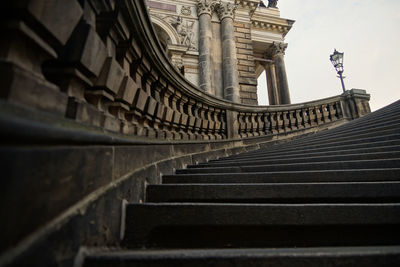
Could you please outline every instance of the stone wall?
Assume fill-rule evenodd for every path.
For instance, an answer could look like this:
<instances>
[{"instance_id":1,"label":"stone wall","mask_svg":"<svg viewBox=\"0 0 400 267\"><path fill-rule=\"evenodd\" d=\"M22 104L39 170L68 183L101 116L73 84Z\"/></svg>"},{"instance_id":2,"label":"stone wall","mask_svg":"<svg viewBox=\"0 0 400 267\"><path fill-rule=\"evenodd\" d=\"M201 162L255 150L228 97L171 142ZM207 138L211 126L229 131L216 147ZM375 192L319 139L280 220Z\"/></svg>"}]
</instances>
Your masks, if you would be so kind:
<instances>
[{"instance_id":1,"label":"stone wall","mask_svg":"<svg viewBox=\"0 0 400 267\"><path fill-rule=\"evenodd\" d=\"M258 105L257 90L257 80L255 72L255 64L254 60L253 47L251 37L251 29L250 31L251 24L240 22L235 22L235 33L237 53L238 65L239 76L240 92L241 103L247 104Z\"/></svg>"}]
</instances>

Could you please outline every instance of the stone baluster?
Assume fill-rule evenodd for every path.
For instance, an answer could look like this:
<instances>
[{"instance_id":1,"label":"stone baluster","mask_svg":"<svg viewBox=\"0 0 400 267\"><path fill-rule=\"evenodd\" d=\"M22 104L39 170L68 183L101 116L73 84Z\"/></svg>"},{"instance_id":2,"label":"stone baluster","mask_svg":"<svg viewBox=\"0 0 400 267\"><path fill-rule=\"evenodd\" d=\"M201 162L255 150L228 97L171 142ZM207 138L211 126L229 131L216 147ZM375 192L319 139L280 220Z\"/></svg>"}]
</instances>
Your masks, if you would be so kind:
<instances>
[{"instance_id":1,"label":"stone baluster","mask_svg":"<svg viewBox=\"0 0 400 267\"><path fill-rule=\"evenodd\" d=\"M199 19L199 35L198 39L199 41L199 85L200 89L206 92L214 95L215 93L213 86L213 79L211 54L212 44L212 27L211 23L212 13L216 4L216 1L204 0L198 0L197 7L197 11Z\"/></svg>"},{"instance_id":2,"label":"stone baluster","mask_svg":"<svg viewBox=\"0 0 400 267\"><path fill-rule=\"evenodd\" d=\"M196 139L195 130L196 119L193 112L194 110L195 101L193 98L189 98L188 100L187 107L187 112L189 117L188 120L188 131L189 139L191 140Z\"/></svg>"},{"instance_id":3,"label":"stone baluster","mask_svg":"<svg viewBox=\"0 0 400 267\"><path fill-rule=\"evenodd\" d=\"M233 19L236 8L236 5L229 3L221 3L218 7L218 14L221 21L221 31L222 49L223 71L223 78L224 98L231 101L238 103L240 102L240 91L238 74L237 65L237 60L235 39L234 32L235 32Z\"/></svg>"},{"instance_id":4,"label":"stone baluster","mask_svg":"<svg viewBox=\"0 0 400 267\"><path fill-rule=\"evenodd\" d=\"M278 42L273 42L270 49L270 53L274 62L278 88L280 104L289 104L291 103L290 98L289 88L287 78L285 64L284 59L285 51L287 47L287 44Z\"/></svg>"}]
</instances>

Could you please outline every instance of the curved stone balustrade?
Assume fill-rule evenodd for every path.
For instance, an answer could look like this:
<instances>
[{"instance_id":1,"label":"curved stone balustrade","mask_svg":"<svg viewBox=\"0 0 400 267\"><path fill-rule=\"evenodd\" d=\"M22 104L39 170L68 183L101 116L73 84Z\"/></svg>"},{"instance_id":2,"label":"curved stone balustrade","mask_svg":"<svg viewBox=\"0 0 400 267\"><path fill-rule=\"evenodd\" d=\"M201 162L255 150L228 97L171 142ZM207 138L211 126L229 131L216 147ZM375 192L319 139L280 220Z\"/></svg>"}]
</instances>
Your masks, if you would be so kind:
<instances>
[{"instance_id":1,"label":"curved stone balustrade","mask_svg":"<svg viewBox=\"0 0 400 267\"><path fill-rule=\"evenodd\" d=\"M47 86L46 90L29 92L27 97L20 92L21 84L10 82L5 88L10 88L9 101L20 103L38 109L59 113L79 122L103 128L109 131L158 139L191 140L215 140L283 133L301 130L340 120L357 118L369 112L368 101L369 97L364 91L350 92L341 96L302 104L264 107L258 107L232 103L207 94L190 84L171 64L157 40L144 1L119 0L108 3L98 0L70 1L57 5L43 5L35 1L25 7L18 4L10 4L12 8L23 7L30 13L30 19L22 23L29 23L35 38L28 38L28 34L22 28L17 30L18 34L29 40L25 43L34 47L22 62L13 62L29 74L21 80L21 73L15 72L13 78L21 83L37 83L38 79ZM53 20L52 13L63 12L63 20L71 22L67 24ZM57 27L63 30L56 32ZM16 44L11 41L10 46ZM44 97L48 103L43 102Z\"/></svg>"}]
</instances>

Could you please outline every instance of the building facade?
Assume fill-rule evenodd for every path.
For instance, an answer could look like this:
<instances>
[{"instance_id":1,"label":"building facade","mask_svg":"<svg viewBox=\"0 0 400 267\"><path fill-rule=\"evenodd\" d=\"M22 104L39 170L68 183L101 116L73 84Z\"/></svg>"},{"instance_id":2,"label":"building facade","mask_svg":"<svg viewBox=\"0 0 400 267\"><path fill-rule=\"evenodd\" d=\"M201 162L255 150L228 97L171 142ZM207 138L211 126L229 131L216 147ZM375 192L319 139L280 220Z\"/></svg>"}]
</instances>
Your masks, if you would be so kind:
<instances>
[{"instance_id":1,"label":"building facade","mask_svg":"<svg viewBox=\"0 0 400 267\"><path fill-rule=\"evenodd\" d=\"M265 70L267 74L269 105L290 104L290 97L285 68L284 57L286 46L285 37L295 21L281 18L276 1L270 1L266 4L258 0L231 0L227 1L207 0L182 0L178 1L164 0L147 0L152 21L161 43L174 66L191 82L202 90L217 97L238 103L249 104L257 104L257 79Z\"/></svg>"}]
</instances>

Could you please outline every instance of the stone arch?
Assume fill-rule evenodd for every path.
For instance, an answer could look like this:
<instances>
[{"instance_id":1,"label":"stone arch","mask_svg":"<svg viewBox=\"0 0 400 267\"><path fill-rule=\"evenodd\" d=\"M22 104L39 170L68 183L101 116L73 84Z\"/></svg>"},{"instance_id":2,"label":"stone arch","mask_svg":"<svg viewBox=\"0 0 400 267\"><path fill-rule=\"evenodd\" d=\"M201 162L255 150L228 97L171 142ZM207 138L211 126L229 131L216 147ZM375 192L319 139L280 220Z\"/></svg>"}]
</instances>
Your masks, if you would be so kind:
<instances>
[{"instance_id":1,"label":"stone arch","mask_svg":"<svg viewBox=\"0 0 400 267\"><path fill-rule=\"evenodd\" d=\"M159 36L160 41L163 43L163 42L167 44L178 45L180 44L180 38L175 28L166 22L162 19L157 17L152 17L151 19L153 24L156 26L155 28L157 32L157 29L162 30L162 33L158 32L157 33ZM170 43L162 36L163 34L167 36L168 36Z\"/></svg>"}]
</instances>

